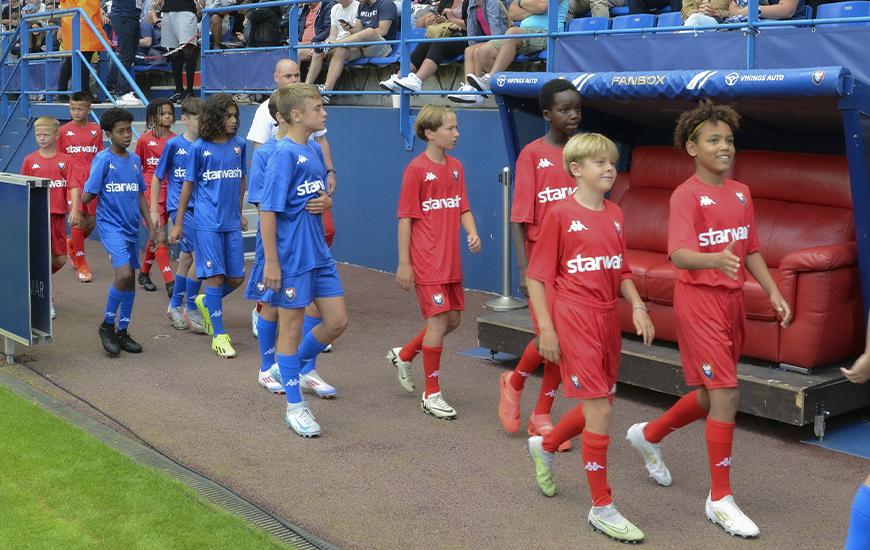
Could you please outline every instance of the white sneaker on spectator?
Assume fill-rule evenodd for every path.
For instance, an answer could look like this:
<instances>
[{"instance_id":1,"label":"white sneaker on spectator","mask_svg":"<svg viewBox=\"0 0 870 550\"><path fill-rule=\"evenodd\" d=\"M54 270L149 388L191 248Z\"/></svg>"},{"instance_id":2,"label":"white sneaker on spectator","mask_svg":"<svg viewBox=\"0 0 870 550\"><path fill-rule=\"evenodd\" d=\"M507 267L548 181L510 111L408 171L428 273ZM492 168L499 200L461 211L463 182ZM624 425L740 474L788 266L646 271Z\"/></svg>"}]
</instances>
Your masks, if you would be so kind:
<instances>
[{"instance_id":1,"label":"white sneaker on spectator","mask_svg":"<svg viewBox=\"0 0 870 550\"><path fill-rule=\"evenodd\" d=\"M397 93L401 90L400 89L396 82L401 76L397 73L392 75L389 79L382 81L379 84L381 89L392 92Z\"/></svg>"},{"instance_id":2,"label":"white sneaker on spectator","mask_svg":"<svg viewBox=\"0 0 870 550\"><path fill-rule=\"evenodd\" d=\"M249 98L248 94L234 94L233 97L237 104L248 104L252 103L250 99Z\"/></svg>"},{"instance_id":3,"label":"white sneaker on spectator","mask_svg":"<svg viewBox=\"0 0 870 550\"><path fill-rule=\"evenodd\" d=\"M484 92L490 92L490 87L491 75L488 73L480 77L470 73L466 76L466 80L468 84L479 91Z\"/></svg>"},{"instance_id":4,"label":"white sneaker on spectator","mask_svg":"<svg viewBox=\"0 0 870 550\"><path fill-rule=\"evenodd\" d=\"M474 92L477 90L466 83L462 83L456 93L447 95L447 98L453 102L465 104L481 104L484 100L483 95L464 93L465 92Z\"/></svg>"},{"instance_id":5,"label":"white sneaker on spectator","mask_svg":"<svg viewBox=\"0 0 870 550\"><path fill-rule=\"evenodd\" d=\"M416 92L421 91L423 83L417 76L415 73L411 73L406 77L397 79L395 82L396 85L409 91Z\"/></svg>"},{"instance_id":6,"label":"white sneaker on spectator","mask_svg":"<svg viewBox=\"0 0 870 550\"><path fill-rule=\"evenodd\" d=\"M116 100L116 103L120 106L142 106L143 102L137 97L135 93L131 91Z\"/></svg>"},{"instance_id":7,"label":"white sneaker on spectator","mask_svg":"<svg viewBox=\"0 0 870 550\"><path fill-rule=\"evenodd\" d=\"M316 86L319 91L323 94L328 91L325 86L324 84L317 84ZM329 96L325 95L321 95L323 105L327 105L331 102Z\"/></svg>"}]
</instances>

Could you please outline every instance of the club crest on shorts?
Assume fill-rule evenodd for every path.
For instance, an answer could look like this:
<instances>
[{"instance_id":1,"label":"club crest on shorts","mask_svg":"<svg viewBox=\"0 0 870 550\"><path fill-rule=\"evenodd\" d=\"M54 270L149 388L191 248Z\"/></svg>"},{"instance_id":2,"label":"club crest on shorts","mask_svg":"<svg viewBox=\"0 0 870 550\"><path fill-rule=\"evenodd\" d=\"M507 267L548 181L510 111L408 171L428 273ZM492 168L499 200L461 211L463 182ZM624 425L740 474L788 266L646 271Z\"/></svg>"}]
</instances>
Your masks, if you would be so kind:
<instances>
[{"instance_id":1,"label":"club crest on shorts","mask_svg":"<svg viewBox=\"0 0 870 550\"><path fill-rule=\"evenodd\" d=\"M239 157L241 150L239 146L235 146L233 149L237 157L238 155Z\"/></svg>"},{"instance_id":2,"label":"club crest on shorts","mask_svg":"<svg viewBox=\"0 0 870 550\"><path fill-rule=\"evenodd\" d=\"M712 379L714 374L711 365L707 363L706 363L701 366L703 373L708 379Z\"/></svg>"},{"instance_id":3,"label":"club crest on shorts","mask_svg":"<svg viewBox=\"0 0 870 550\"><path fill-rule=\"evenodd\" d=\"M459 172L458 170L453 170L454 179L457 180L458 180Z\"/></svg>"},{"instance_id":4,"label":"club crest on shorts","mask_svg":"<svg viewBox=\"0 0 870 550\"><path fill-rule=\"evenodd\" d=\"M575 388L579 390L581 386L579 380L576 375L572 375L571 378L572 382L575 387Z\"/></svg>"},{"instance_id":5,"label":"club crest on shorts","mask_svg":"<svg viewBox=\"0 0 870 550\"><path fill-rule=\"evenodd\" d=\"M62 171L65 167L65 163L63 162L58 162L58 169Z\"/></svg>"},{"instance_id":6,"label":"club crest on shorts","mask_svg":"<svg viewBox=\"0 0 870 550\"><path fill-rule=\"evenodd\" d=\"M444 298L442 293L437 293L432 296L433 302L436 306L442 306L444 303Z\"/></svg>"},{"instance_id":7,"label":"club crest on shorts","mask_svg":"<svg viewBox=\"0 0 870 550\"><path fill-rule=\"evenodd\" d=\"M746 200L744 195L740 191L736 192L735 193L738 199L741 203L745 205L746 204Z\"/></svg>"},{"instance_id":8,"label":"club crest on shorts","mask_svg":"<svg viewBox=\"0 0 870 550\"><path fill-rule=\"evenodd\" d=\"M622 233L621 227L619 223L620 222L618 222L614 220L614 225L618 234L621 235Z\"/></svg>"},{"instance_id":9,"label":"club crest on shorts","mask_svg":"<svg viewBox=\"0 0 870 550\"><path fill-rule=\"evenodd\" d=\"M206 262L206 266L208 270L211 270L212 268L212 264L211 260L207 260Z\"/></svg>"},{"instance_id":10,"label":"club crest on shorts","mask_svg":"<svg viewBox=\"0 0 870 550\"><path fill-rule=\"evenodd\" d=\"M295 288L293 287L288 287L290 288L286 288L284 292L287 299L291 301L295 299L296 295Z\"/></svg>"},{"instance_id":11,"label":"club crest on shorts","mask_svg":"<svg viewBox=\"0 0 870 550\"><path fill-rule=\"evenodd\" d=\"M263 282L258 282L256 285L256 289L258 293L262 294L265 292L265 288L266 288Z\"/></svg>"}]
</instances>

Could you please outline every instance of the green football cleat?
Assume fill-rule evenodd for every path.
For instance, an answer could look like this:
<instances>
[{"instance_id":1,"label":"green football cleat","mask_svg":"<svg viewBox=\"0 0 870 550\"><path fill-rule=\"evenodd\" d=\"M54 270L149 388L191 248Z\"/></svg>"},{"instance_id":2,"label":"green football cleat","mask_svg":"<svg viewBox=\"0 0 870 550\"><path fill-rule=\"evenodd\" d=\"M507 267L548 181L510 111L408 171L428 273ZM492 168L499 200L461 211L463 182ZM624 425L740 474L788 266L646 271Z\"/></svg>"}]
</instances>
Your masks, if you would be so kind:
<instances>
[{"instance_id":1,"label":"green football cleat","mask_svg":"<svg viewBox=\"0 0 870 550\"><path fill-rule=\"evenodd\" d=\"M195 302L198 309L202 317L203 325L206 331L209 335L213 335L213 327L210 318L210 313L207 307L204 302L205 298L205 294L201 294L196 297Z\"/></svg>"},{"instance_id":2,"label":"green football cleat","mask_svg":"<svg viewBox=\"0 0 870 550\"><path fill-rule=\"evenodd\" d=\"M620 514L612 504L600 508L597 514L595 506L590 511L588 517L589 526L592 530L601 532L617 541L629 543L636 543L644 541L644 534L634 525Z\"/></svg>"},{"instance_id":3,"label":"green football cleat","mask_svg":"<svg viewBox=\"0 0 870 550\"><path fill-rule=\"evenodd\" d=\"M535 466L537 484L544 495L550 497L555 496L556 488L552 473L554 454L544 450L542 446L543 437L539 436L533 436L528 439L527 450L533 461Z\"/></svg>"}]
</instances>

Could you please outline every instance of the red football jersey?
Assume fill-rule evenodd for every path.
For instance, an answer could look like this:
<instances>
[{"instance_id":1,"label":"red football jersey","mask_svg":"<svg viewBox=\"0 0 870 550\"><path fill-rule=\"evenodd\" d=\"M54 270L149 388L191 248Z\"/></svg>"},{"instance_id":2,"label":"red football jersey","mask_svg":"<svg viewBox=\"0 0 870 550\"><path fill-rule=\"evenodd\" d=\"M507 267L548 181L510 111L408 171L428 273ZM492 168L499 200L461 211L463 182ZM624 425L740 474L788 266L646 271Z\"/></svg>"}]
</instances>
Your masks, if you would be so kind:
<instances>
[{"instance_id":1,"label":"red football jersey","mask_svg":"<svg viewBox=\"0 0 870 550\"><path fill-rule=\"evenodd\" d=\"M155 137L153 130L142 134L138 139L135 150L140 159L146 186L150 190L153 175L166 143L171 138L177 135L171 132L168 136L161 138Z\"/></svg>"},{"instance_id":2,"label":"red football jersey","mask_svg":"<svg viewBox=\"0 0 870 550\"><path fill-rule=\"evenodd\" d=\"M553 205L576 192L576 184L572 177L563 169L563 149L547 145L541 137L527 145L522 151L517 159L513 201L511 213L511 222L526 224L526 238L527 250L539 239L540 227L546 214Z\"/></svg>"},{"instance_id":3,"label":"red football jersey","mask_svg":"<svg viewBox=\"0 0 870 550\"><path fill-rule=\"evenodd\" d=\"M68 211L68 186L81 185L74 174L76 173L70 157L60 152L51 157L43 157L38 150L25 157L20 173L24 175L50 179L50 213L65 215Z\"/></svg>"},{"instance_id":4,"label":"red football jersey","mask_svg":"<svg viewBox=\"0 0 870 550\"><path fill-rule=\"evenodd\" d=\"M608 306L615 305L622 281L631 277L631 271L626 260L626 249L623 231L623 213L617 205L607 200L603 201L606 208L600 211L591 210L572 200L566 200L552 206L541 227L540 236L527 271L527 276L545 283L555 284L558 299L565 300L583 306L591 303Z\"/></svg>"},{"instance_id":5,"label":"red football jersey","mask_svg":"<svg viewBox=\"0 0 870 550\"><path fill-rule=\"evenodd\" d=\"M747 255L758 250L760 246L754 227L752 202L748 187L736 181L725 179L723 187L716 187L705 184L694 175L675 189L670 199L668 250L669 257L675 250L682 249L705 253L715 253L724 250L731 241L737 241L733 253L741 259L742 268L738 270L736 282L717 269L693 270L676 269L676 278L687 284L736 289L742 288L746 280L745 259Z\"/></svg>"},{"instance_id":6,"label":"red football jersey","mask_svg":"<svg viewBox=\"0 0 870 550\"><path fill-rule=\"evenodd\" d=\"M424 152L414 159L404 171L403 180L398 209L398 218L412 218L412 229L410 247L411 262L416 282L422 284L437 284L462 282L462 274L459 243L460 235L460 214L470 210L467 199L463 167L457 159L447 156L443 165L431 161Z\"/></svg>"},{"instance_id":7,"label":"red football jersey","mask_svg":"<svg viewBox=\"0 0 870 550\"><path fill-rule=\"evenodd\" d=\"M70 156L73 166L83 171L81 180L77 185L82 186L90 174L91 163L97 152L103 150L103 133L97 124L90 122L83 128L76 126L72 121L60 127L60 136L57 142L57 149Z\"/></svg>"}]
</instances>

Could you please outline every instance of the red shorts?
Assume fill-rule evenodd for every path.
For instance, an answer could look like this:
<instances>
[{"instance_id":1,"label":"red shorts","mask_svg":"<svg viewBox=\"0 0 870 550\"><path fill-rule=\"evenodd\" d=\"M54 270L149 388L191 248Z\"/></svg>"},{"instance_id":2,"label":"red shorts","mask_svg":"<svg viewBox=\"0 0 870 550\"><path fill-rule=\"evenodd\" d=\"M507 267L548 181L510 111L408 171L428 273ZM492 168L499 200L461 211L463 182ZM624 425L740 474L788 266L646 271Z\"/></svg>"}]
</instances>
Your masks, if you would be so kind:
<instances>
[{"instance_id":1,"label":"red shorts","mask_svg":"<svg viewBox=\"0 0 870 550\"><path fill-rule=\"evenodd\" d=\"M66 255L67 251L66 238L67 240L66 227L66 216L63 214L50 214L51 254L57 256Z\"/></svg>"},{"instance_id":2,"label":"red shorts","mask_svg":"<svg viewBox=\"0 0 870 550\"><path fill-rule=\"evenodd\" d=\"M325 236L326 243L328 247L331 247L335 234L335 231L331 209L323 212L323 221Z\"/></svg>"},{"instance_id":3,"label":"red shorts","mask_svg":"<svg viewBox=\"0 0 870 550\"><path fill-rule=\"evenodd\" d=\"M551 320L553 315L553 308L555 301L555 295L556 293L555 286L548 283L544 283L545 287L547 307L550 314ZM540 335L538 324L537 317L532 306L531 299L527 299L528 305L536 336Z\"/></svg>"},{"instance_id":4,"label":"red shorts","mask_svg":"<svg viewBox=\"0 0 870 550\"><path fill-rule=\"evenodd\" d=\"M711 287L690 285L677 281L674 300L676 328L681 360L686 381L689 386L703 386L709 389L738 387L736 368L744 343L746 322L743 291L719 289Z\"/></svg>"},{"instance_id":5,"label":"red shorts","mask_svg":"<svg viewBox=\"0 0 870 550\"><path fill-rule=\"evenodd\" d=\"M98 201L100 200L95 196L93 200L86 204L80 201L79 204L79 212L85 215L95 216L97 211ZM83 187L79 187L80 199L83 192Z\"/></svg>"},{"instance_id":6,"label":"red shorts","mask_svg":"<svg viewBox=\"0 0 870 550\"><path fill-rule=\"evenodd\" d=\"M444 283L446 284L425 285L415 284L415 288L424 320L437 314L453 310L460 311L464 311L464 292L461 283Z\"/></svg>"},{"instance_id":7,"label":"red shorts","mask_svg":"<svg viewBox=\"0 0 870 550\"><path fill-rule=\"evenodd\" d=\"M615 305L597 310L594 304L584 307L560 299L555 301L552 309L554 326L559 338L560 352L560 367L562 375L564 397L590 399L608 397L612 401L615 392L621 351L622 337L618 313Z\"/></svg>"},{"instance_id":8,"label":"red shorts","mask_svg":"<svg viewBox=\"0 0 870 550\"><path fill-rule=\"evenodd\" d=\"M167 189L165 185L161 185L161 187L158 198L158 211L160 218L161 225L165 227L168 225L169 218L166 207L167 199ZM151 192L150 185L146 185L145 197L150 209L151 209ZM143 219L143 226L147 226L147 224Z\"/></svg>"}]
</instances>

